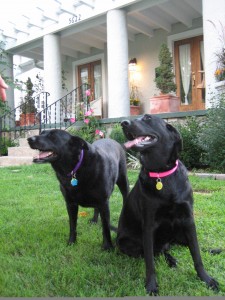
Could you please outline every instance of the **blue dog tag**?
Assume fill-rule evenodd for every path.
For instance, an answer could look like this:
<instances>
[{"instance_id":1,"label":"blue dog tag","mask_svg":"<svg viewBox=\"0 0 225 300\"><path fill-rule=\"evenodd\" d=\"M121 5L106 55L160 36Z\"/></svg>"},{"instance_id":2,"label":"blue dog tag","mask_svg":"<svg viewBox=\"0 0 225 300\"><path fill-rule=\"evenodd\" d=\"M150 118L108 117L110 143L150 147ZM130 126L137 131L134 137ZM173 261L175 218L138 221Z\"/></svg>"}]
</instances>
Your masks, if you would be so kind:
<instances>
[{"instance_id":1,"label":"blue dog tag","mask_svg":"<svg viewBox=\"0 0 225 300\"><path fill-rule=\"evenodd\" d=\"M72 178L71 183L72 186L77 186L78 184L78 180L76 178Z\"/></svg>"}]
</instances>

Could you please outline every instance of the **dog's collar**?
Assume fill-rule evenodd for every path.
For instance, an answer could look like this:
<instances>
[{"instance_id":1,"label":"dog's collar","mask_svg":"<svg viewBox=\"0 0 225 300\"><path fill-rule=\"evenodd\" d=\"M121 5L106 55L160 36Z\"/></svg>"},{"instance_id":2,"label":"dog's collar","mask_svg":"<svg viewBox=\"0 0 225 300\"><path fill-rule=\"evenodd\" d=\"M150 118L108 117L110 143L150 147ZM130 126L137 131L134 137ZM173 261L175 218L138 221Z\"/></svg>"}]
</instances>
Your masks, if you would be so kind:
<instances>
[{"instance_id":1,"label":"dog's collar","mask_svg":"<svg viewBox=\"0 0 225 300\"><path fill-rule=\"evenodd\" d=\"M149 174L149 177L156 178L162 178L168 176L172 174L177 170L178 166L178 160L176 160L176 164L175 167L170 170L163 172L158 173L156 172L151 172L147 173Z\"/></svg>"},{"instance_id":2,"label":"dog's collar","mask_svg":"<svg viewBox=\"0 0 225 300\"><path fill-rule=\"evenodd\" d=\"M163 185L161 181L161 178L166 177L172 174L177 170L178 166L178 160L176 160L176 164L175 167L170 170L163 172L158 172L160 173L154 172L148 172L149 177L152 178L157 178L156 183L156 188L157 190L161 190L163 187Z\"/></svg>"},{"instance_id":3,"label":"dog's collar","mask_svg":"<svg viewBox=\"0 0 225 300\"><path fill-rule=\"evenodd\" d=\"M77 179L76 178L76 173L80 167L82 163L84 155L84 151L82 148L79 160L74 169L68 174L67 175L68 177L72 177L71 184L72 186L76 186L78 183Z\"/></svg>"}]
</instances>

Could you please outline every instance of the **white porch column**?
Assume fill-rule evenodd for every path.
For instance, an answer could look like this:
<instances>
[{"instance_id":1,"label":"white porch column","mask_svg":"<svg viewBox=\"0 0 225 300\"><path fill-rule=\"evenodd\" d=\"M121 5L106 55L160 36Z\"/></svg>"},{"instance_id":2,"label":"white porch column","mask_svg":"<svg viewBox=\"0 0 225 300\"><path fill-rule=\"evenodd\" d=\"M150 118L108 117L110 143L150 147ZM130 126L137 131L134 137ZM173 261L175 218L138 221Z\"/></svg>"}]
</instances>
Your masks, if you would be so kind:
<instances>
[{"instance_id":1,"label":"white porch column","mask_svg":"<svg viewBox=\"0 0 225 300\"><path fill-rule=\"evenodd\" d=\"M202 0L203 8L203 21L204 41L205 63L205 69L206 91L206 108L210 107L210 96L211 92L216 92L214 85L216 81L214 75L217 65L217 58L215 54L216 53L221 50L222 46L222 42L219 37L222 35L222 31L225 27L225 22L224 18L225 14L225 1L223 0L212 1L206 0ZM213 23L215 26L214 28Z\"/></svg>"},{"instance_id":2,"label":"white porch column","mask_svg":"<svg viewBox=\"0 0 225 300\"><path fill-rule=\"evenodd\" d=\"M107 13L107 48L108 70L108 117L122 117L130 115L129 95L128 72L128 41L127 28L126 15L124 11L120 10L112 10Z\"/></svg>"},{"instance_id":3,"label":"white porch column","mask_svg":"<svg viewBox=\"0 0 225 300\"><path fill-rule=\"evenodd\" d=\"M13 80L14 80L13 63L13 56L12 54L8 54L7 57L8 68L6 69L5 74L5 75L9 77ZM9 85L9 87L6 91L8 105L9 105L11 109L14 109L14 91L13 87L10 87Z\"/></svg>"},{"instance_id":4,"label":"white porch column","mask_svg":"<svg viewBox=\"0 0 225 300\"><path fill-rule=\"evenodd\" d=\"M47 34L49 35L45 35L43 39L44 43L44 85L45 91L50 93L50 96L48 98L48 105L58 100L62 97L62 86L61 63L61 58L60 43L59 36L58 36L54 34ZM59 118L59 107L57 107L57 121ZM53 114L52 112L51 121L54 122L53 118Z\"/></svg>"}]
</instances>

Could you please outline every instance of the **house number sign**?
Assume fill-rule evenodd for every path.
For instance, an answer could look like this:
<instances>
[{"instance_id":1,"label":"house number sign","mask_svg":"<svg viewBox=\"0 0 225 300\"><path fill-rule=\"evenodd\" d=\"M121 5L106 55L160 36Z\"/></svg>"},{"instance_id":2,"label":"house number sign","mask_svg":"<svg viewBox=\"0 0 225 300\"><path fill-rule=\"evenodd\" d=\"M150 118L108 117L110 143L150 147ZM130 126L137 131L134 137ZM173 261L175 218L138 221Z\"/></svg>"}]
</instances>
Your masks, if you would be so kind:
<instances>
[{"instance_id":1,"label":"house number sign","mask_svg":"<svg viewBox=\"0 0 225 300\"><path fill-rule=\"evenodd\" d=\"M81 20L81 16L79 13L78 15L74 15L70 18L69 19L69 25L72 24L79 22Z\"/></svg>"}]
</instances>

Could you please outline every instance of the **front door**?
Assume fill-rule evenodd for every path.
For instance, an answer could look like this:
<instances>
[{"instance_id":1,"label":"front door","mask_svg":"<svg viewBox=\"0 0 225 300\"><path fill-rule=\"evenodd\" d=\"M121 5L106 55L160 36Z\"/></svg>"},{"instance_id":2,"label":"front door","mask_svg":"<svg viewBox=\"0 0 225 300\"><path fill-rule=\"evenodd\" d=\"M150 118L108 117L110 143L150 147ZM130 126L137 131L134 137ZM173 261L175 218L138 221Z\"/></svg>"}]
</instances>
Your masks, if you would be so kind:
<instances>
[{"instance_id":1,"label":"front door","mask_svg":"<svg viewBox=\"0 0 225 300\"><path fill-rule=\"evenodd\" d=\"M89 63L78 66L78 84L79 86L85 83L89 84L91 92L90 101L92 101L101 97L102 97L102 79L101 64L101 60Z\"/></svg>"},{"instance_id":2,"label":"front door","mask_svg":"<svg viewBox=\"0 0 225 300\"><path fill-rule=\"evenodd\" d=\"M175 69L177 88L177 94L180 98L180 111L184 111L197 110L205 109L205 92L204 69L204 55L203 40L203 36L196 37L174 42L175 59Z\"/></svg>"}]
</instances>

